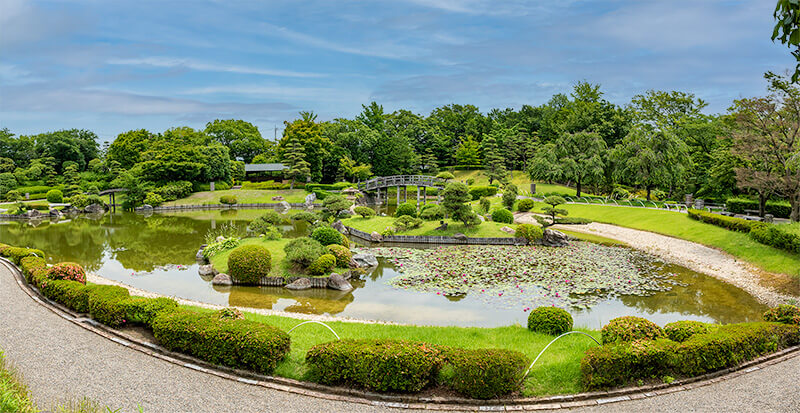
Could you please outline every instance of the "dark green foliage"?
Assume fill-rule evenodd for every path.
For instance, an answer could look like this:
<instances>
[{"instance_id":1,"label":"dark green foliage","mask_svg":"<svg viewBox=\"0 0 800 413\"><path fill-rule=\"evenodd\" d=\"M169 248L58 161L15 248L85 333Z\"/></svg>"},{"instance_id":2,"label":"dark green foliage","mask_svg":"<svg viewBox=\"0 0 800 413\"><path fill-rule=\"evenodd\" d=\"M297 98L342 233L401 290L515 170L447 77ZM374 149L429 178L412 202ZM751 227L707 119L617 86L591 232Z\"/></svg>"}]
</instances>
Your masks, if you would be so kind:
<instances>
[{"instance_id":1,"label":"dark green foliage","mask_svg":"<svg viewBox=\"0 0 800 413\"><path fill-rule=\"evenodd\" d=\"M664 327L664 332L671 341L682 342L697 334L703 334L709 331L709 325L702 322L688 320L690 321L680 321L669 323Z\"/></svg>"},{"instance_id":2,"label":"dark green foliage","mask_svg":"<svg viewBox=\"0 0 800 413\"><path fill-rule=\"evenodd\" d=\"M502 198L502 202L506 209L513 210L514 205L516 201L518 194L518 188L513 184L510 183L505 185L503 194Z\"/></svg>"},{"instance_id":3,"label":"dark green foliage","mask_svg":"<svg viewBox=\"0 0 800 413\"><path fill-rule=\"evenodd\" d=\"M406 215L402 215L394 221L393 225L397 228L398 231L403 231L420 227L424 221L420 218L416 218L412 216Z\"/></svg>"},{"instance_id":4,"label":"dark green foliage","mask_svg":"<svg viewBox=\"0 0 800 413\"><path fill-rule=\"evenodd\" d=\"M530 361L525 355L517 351L502 349L451 349L445 350L447 367L442 374L445 378L445 382L456 391L471 398L486 399L503 396L519 389L522 377Z\"/></svg>"},{"instance_id":5,"label":"dark green foliage","mask_svg":"<svg viewBox=\"0 0 800 413\"><path fill-rule=\"evenodd\" d=\"M88 310L92 318L102 323L112 327L118 327L125 324L127 320L126 308L124 302L130 295L127 289L118 286L108 285L91 285L86 287L88 290Z\"/></svg>"},{"instance_id":6,"label":"dark green foliage","mask_svg":"<svg viewBox=\"0 0 800 413\"><path fill-rule=\"evenodd\" d=\"M531 210L535 205L535 201L532 199L526 198L520 200L517 205L517 210L520 212L527 212Z\"/></svg>"},{"instance_id":7,"label":"dark green foliage","mask_svg":"<svg viewBox=\"0 0 800 413\"><path fill-rule=\"evenodd\" d=\"M222 318L216 313L203 314L181 309L175 311L160 311L152 323L153 333L162 346L170 350L184 353L212 363L235 368L242 368L269 375L279 362L285 358L290 349L290 338L286 333L272 326L247 320Z\"/></svg>"},{"instance_id":8,"label":"dark green foliage","mask_svg":"<svg viewBox=\"0 0 800 413\"><path fill-rule=\"evenodd\" d=\"M442 207L438 205L434 204L427 204L422 207L420 212L419 217L426 221L437 220L444 218L444 211Z\"/></svg>"},{"instance_id":9,"label":"dark green foliage","mask_svg":"<svg viewBox=\"0 0 800 413\"><path fill-rule=\"evenodd\" d=\"M790 228L786 226L757 222L752 225L750 235L754 239L760 243L795 253L800 254L800 233L796 232L792 232Z\"/></svg>"},{"instance_id":10,"label":"dark green foliage","mask_svg":"<svg viewBox=\"0 0 800 413\"><path fill-rule=\"evenodd\" d=\"M513 214L507 209L503 208L498 208L500 209L495 209L492 213L492 221L497 222L503 223L512 224L514 220Z\"/></svg>"},{"instance_id":11,"label":"dark green foliage","mask_svg":"<svg viewBox=\"0 0 800 413\"><path fill-rule=\"evenodd\" d=\"M571 316L566 310L556 307L543 307L537 308L530 313L528 317L528 329L532 331L556 336L572 330L573 324L573 320Z\"/></svg>"},{"instance_id":12,"label":"dark green foliage","mask_svg":"<svg viewBox=\"0 0 800 413\"><path fill-rule=\"evenodd\" d=\"M59 203L63 202L63 192L57 189L53 189L49 191L48 190L46 197L47 201L51 203Z\"/></svg>"},{"instance_id":13,"label":"dark green foliage","mask_svg":"<svg viewBox=\"0 0 800 413\"><path fill-rule=\"evenodd\" d=\"M544 203L548 205L541 208L543 212L551 217L551 225L556 223L556 217L559 215L564 216L568 215L568 211L564 209L558 208L558 206L566 203L566 201L563 197L559 196L549 196L544 199Z\"/></svg>"},{"instance_id":14,"label":"dark green foliage","mask_svg":"<svg viewBox=\"0 0 800 413\"><path fill-rule=\"evenodd\" d=\"M324 246L319 242L313 239L306 237L298 238L291 241L283 248L286 253L286 259L292 263L300 267L305 268L315 262L319 257L325 253Z\"/></svg>"},{"instance_id":15,"label":"dark green foliage","mask_svg":"<svg viewBox=\"0 0 800 413\"><path fill-rule=\"evenodd\" d=\"M337 262L337 258L332 254L326 254L328 253L322 255L314 262L308 267L308 272L313 275L326 275L330 274L335 267Z\"/></svg>"},{"instance_id":16,"label":"dark green foliage","mask_svg":"<svg viewBox=\"0 0 800 413\"><path fill-rule=\"evenodd\" d=\"M517 226L515 233L515 237L520 238L524 238L531 243L542 238L543 236L543 230L541 227L531 224L521 224Z\"/></svg>"},{"instance_id":17,"label":"dark green foliage","mask_svg":"<svg viewBox=\"0 0 800 413\"><path fill-rule=\"evenodd\" d=\"M759 202L756 200L752 200L744 198L728 198L725 203L727 211L739 214L746 214L746 210L759 210ZM781 201L774 201L768 200L765 204L765 214L771 214L775 217L782 218L789 218L791 211L791 206L789 202Z\"/></svg>"},{"instance_id":18,"label":"dark green foliage","mask_svg":"<svg viewBox=\"0 0 800 413\"><path fill-rule=\"evenodd\" d=\"M361 215L363 218L367 218L375 216L376 214L375 210L371 208L364 206L358 206L354 208L354 212L359 215Z\"/></svg>"},{"instance_id":19,"label":"dark green foliage","mask_svg":"<svg viewBox=\"0 0 800 413\"><path fill-rule=\"evenodd\" d=\"M301 211L291 215L291 220L300 220L308 222L310 225L320 219L315 213L308 211Z\"/></svg>"},{"instance_id":20,"label":"dark green foliage","mask_svg":"<svg viewBox=\"0 0 800 413\"><path fill-rule=\"evenodd\" d=\"M602 341L605 344L619 341L626 342L643 339L652 340L659 338L665 337L664 331L656 324L644 318L632 316L625 316L611 319L608 324L601 329Z\"/></svg>"},{"instance_id":21,"label":"dark green foliage","mask_svg":"<svg viewBox=\"0 0 800 413\"><path fill-rule=\"evenodd\" d=\"M657 340L639 340L632 342L617 343L594 347L587 350L585 355L581 362L581 369L584 385L588 389L604 388L626 384L635 380L661 376L672 373L671 367L678 363L677 350L680 344L667 339L659 339Z\"/></svg>"},{"instance_id":22,"label":"dark green foliage","mask_svg":"<svg viewBox=\"0 0 800 413\"><path fill-rule=\"evenodd\" d=\"M219 198L219 202L222 204L229 205L233 205L238 203L238 201L236 197L232 195L224 195Z\"/></svg>"},{"instance_id":23,"label":"dark green foliage","mask_svg":"<svg viewBox=\"0 0 800 413\"><path fill-rule=\"evenodd\" d=\"M770 309L764 313L763 317L764 321L800 325L800 307L794 305L783 304Z\"/></svg>"},{"instance_id":24,"label":"dark green foliage","mask_svg":"<svg viewBox=\"0 0 800 413\"><path fill-rule=\"evenodd\" d=\"M341 211L347 210L354 204L341 195L335 194L324 197L323 202L323 210L327 213L335 217L338 216Z\"/></svg>"},{"instance_id":25,"label":"dark green foliage","mask_svg":"<svg viewBox=\"0 0 800 413\"><path fill-rule=\"evenodd\" d=\"M344 244L344 235L337 230L331 227L318 227L311 233L311 238L317 241L324 246L335 244L342 245Z\"/></svg>"},{"instance_id":26,"label":"dark green foliage","mask_svg":"<svg viewBox=\"0 0 800 413\"><path fill-rule=\"evenodd\" d=\"M402 392L416 392L421 390L434 380L443 362L443 358L439 348L427 343L396 340L354 340L346 339L313 346L306 354L306 360L311 378L325 384L353 384L371 390L383 392L391 391Z\"/></svg>"},{"instance_id":27,"label":"dark green foliage","mask_svg":"<svg viewBox=\"0 0 800 413\"><path fill-rule=\"evenodd\" d=\"M171 298L161 297L155 298L135 297L131 297L121 302L125 309L126 316L129 323L137 323L150 326L157 315L163 311L176 311L178 307L177 302Z\"/></svg>"},{"instance_id":28,"label":"dark green foliage","mask_svg":"<svg viewBox=\"0 0 800 413\"><path fill-rule=\"evenodd\" d=\"M415 204L410 202L399 204L395 213L395 217L407 216L416 217L417 215L417 208Z\"/></svg>"},{"instance_id":29,"label":"dark green foliage","mask_svg":"<svg viewBox=\"0 0 800 413\"><path fill-rule=\"evenodd\" d=\"M286 218L276 211L271 209L266 211L263 215L250 222L247 229L248 232L256 235L263 234L270 234L276 226L283 224L287 222Z\"/></svg>"},{"instance_id":30,"label":"dark green foliage","mask_svg":"<svg viewBox=\"0 0 800 413\"><path fill-rule=\"evenodd\" d=\"M498 188L494 186L474 186L469 188L468 192L472 199L473 200L477 200L483 197L491 197L497 194Z\"/></svg>"},{"instance_id":31,"label":"dark green foliage","mask_svg":"<svg viewBox=\"0 0 800 413\"><path fill-rule=\"evenodd\" d=\"M175 182L171 182L154 189L154 192L162 197L166 201L172 201L187 197L192 193L192 183L188 181L177 181Z\"/></svg>"},{"instance_id":32,"label":"dark green foliage","mask_svg":"<svg viewBox=\"0 0 800 413\"><path fill-rule=\"evenodd\" d=\"M246 284L255 284L259 282L261 278L267 276L271 269L271 254L267 248L257 245L250 244L238 247L231 252L227 260L229 275L236 282Z\"/></svg>"},{"instance_id":33,"label":"dark green foliage","mask_svg":"<svg viewBox=\"0 0 800 413\"><path fill-rule=\"evenodd\" d=\"M693 219L703 222L722 227L731 230L748 233L756 222L738 218L725 216L701 210L689 209L688 212L688 216Z\"/></svg>"},{"instance_id":34,"label":"dark green foliage","mask_svg":"<svg viewBox=\"0 0 800 413\"><path fill-rule=\"evenodd\" d=\"M485 213L484 214L489 212L491 207L491 200L487 197L481 197L479 202L479 206L481 213Z\"/></svg>"},{"instance_id":35,"label":"dark green foliage","mask_svg":"<svg viewBox=\"0 0 800 413\"><path fill-rule=\"evenodd\" d=\"M327 251L331 254L336 257L336 266L339 267L345 268L349 266L352 255L351 251L348 248L341 245L331 244L326 247Z\"/></svg>"}]
</instances>

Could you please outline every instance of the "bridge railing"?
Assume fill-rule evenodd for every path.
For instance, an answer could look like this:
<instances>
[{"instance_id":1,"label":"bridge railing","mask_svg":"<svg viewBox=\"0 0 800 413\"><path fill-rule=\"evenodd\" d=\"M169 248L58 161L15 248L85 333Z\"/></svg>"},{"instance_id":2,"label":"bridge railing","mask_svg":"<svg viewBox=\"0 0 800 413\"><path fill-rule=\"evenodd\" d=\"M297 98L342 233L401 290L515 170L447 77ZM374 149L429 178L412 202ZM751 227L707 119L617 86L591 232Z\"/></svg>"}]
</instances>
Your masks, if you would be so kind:
<instances>
[{"instance_id":1,"label":"bridge railing","mask_svg":"<svg viewBox=\"0 0 800 413\"><path fill-rule=\"evenodd\" d=\"M444 179L432 176L418 175L396 175L394 176L378 177L358 184L358 190L370 190L380 188L396 186L415 186L438 187L443 187L446 182Z\"/></svg>"}]
</instances>

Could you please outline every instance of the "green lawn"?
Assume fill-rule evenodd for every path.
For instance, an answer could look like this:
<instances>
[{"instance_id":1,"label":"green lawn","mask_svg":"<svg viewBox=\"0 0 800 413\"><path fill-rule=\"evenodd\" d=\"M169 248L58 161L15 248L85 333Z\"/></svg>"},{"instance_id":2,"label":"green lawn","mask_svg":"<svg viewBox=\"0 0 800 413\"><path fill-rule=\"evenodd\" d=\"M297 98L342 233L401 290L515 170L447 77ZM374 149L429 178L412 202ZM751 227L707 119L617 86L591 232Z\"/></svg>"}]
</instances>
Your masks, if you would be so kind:
<instances>
[{"instance_id":1,"label":"green lawn","mask_svg":"<svg viewBox=\"0 0 800 413\"><path fill-rule=\"evenodd\" d=\"M473 185L484 186L489 184L488 179L485 175L483 170L454 170L455 181L465 181L470 178L475 180ZM540 194L556 192L563 195L576 196L576 189L565 186L556 184L550 184L537 182L536 193ZM531 181L529 176L524 171L513 171L511 182L515 184L521 191L530 191L530 185ZM592 195L588 193L582 193L582 195Z\"/></svg>"},{"instance_id":2,"label":"green lawn","mask_svg":"<svg viewBox=\"0 0 800 413\"><path fill-rule=\"evenodd\" d=\"M457 233L462 233L470 237L508 237L512 235L499 230L501 227L506 226L514 227L514 225L487 221L473 227L466 227L461 223L446 219L448 226L447 230L443 231L438 231L434 228L440 226L439 220L433 221L424 221L421 227L402 232L398 232L397 235L417 235L440 236L451 236ZM380 217L364 218L357 216L341 220L344 225L370 233L374 231L380 233L387 227L392 225L397 218L391 217Z\"/></svg>"},{"instance_id":3,"label":"green lawn","mask_svg":"<svg viewBox=\"0 0 800 413\"><path fill-rule=\"evenodd\" d=\"M306 191L301 189L289 190L225 190L197 192L186 198L164 203L165 206L182 205L197 205L220 204L219 198L224 195L232 195L236 197L239 203L276 203L280 201L273 201L272 197L280 195L284 197L286 202L293 203L301 203L305 201Z\"/></svg>"},{"instance_id":4,"label":"green lawn","mask_svg":"<svg viewBox=\"0 0 800 413\"><path fill-rule=\"evenodd\" d=\"M4 354L0 349L0 412L35 412L36 410L31 400L28 388L23 384L15 370L11 367L6 365Z\"/></svg>"},{"instance_id":5,"label":"green lawn","mask_svg":"<svg viewBox=\"0 0 800 413\"><path fill-rule=\"evenodd\" d=\"M511 326L491 328L438 327L371 324L335 321L326 323L342 338L363 339L380 339L384 338L412 340L465 348L502 348L520 351L533 360L538 354L554 337L538 333L534 333L521 326ZM554 343L536 364L525 384L523 395L534 396L573 393L582 391L580 361L588 348L596 345L591 339L577 335L570 335ZM299 328L291 333L291 351L289 357L276 368L275 375L296 379L303 379L306 369L304 358L307 351L315 345L336 339L325 327L313 323ZM286 331L303 321L293 318L245 313L246 318L272 325ZM588 333L599 339L599 331L577 329ZM192 306L191 309L199 311L210 311Z\"/></svg>"},{"instance_id":6,"label":"green lawn","mask_svg":"<svg viewBox=\"0 0 800 413\"><path fill-rule=\"evenodd\" d=\"M271 255L272 267L269 276L283 276L304 275L296 272L285 259L286 255L284 248L293 238L286 238L278 240L265 240L261 238L246 238L241 241L240 246L253 244L263 246L269 250ZM222 273L227 273L228 269L227 261L229 256L233 249L219 252L209 260L216 270ZM333 271L340 273L349 269L344 268L337 268Z\"/></svg>"}]
</instances>

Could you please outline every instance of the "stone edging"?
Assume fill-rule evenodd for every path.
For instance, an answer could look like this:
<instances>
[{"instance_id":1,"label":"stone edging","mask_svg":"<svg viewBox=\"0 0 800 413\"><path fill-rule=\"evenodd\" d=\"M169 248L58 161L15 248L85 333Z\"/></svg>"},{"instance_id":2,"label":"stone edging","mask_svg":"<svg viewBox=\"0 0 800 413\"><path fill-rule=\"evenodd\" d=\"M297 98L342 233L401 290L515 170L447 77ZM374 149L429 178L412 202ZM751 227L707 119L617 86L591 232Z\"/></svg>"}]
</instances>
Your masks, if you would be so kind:
<instances>
[{"instance_id":1,"label":"stone edging","mask_svg":"<svg viewBox=\"0 0 800 413\"><path fill-rule=\"evenodd\" d=\"M214 365L187 355L169 351L160 346L126 334L103 325L92 319L84 317L43 296L26 282L19 268L8 260L0 257L0 262L12 272L18 285L29 297L61 318L121 345L170 363L226 379L264 388L324 399L377 406L405 409L422 409L444 411L510 411L563 409L601 405L610 403L647 398L702 387L743 375L800 355L800 345L792 347L746 362L741 365L696 377L678 380L668 384L664 383L638 387L632 387L613 390L536 398L528 398L481 400L450 397L425 397L409 395L389 395L348 388L327 386L314 383L258 374L252 372Z\"/></svg>"}]
</instances>

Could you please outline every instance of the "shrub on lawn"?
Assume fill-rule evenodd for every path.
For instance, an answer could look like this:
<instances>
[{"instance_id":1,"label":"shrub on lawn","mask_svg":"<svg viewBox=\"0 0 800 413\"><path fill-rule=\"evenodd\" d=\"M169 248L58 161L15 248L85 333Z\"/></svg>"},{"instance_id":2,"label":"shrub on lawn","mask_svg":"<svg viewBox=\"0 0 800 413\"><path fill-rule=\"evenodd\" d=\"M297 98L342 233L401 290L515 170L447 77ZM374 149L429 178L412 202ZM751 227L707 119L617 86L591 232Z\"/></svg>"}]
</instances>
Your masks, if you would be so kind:
<instances>
[{"instance_id":1,"label":"shrub on lawn","mask_svg":"<svg viewBox=\"0 0 800 413\"><path fill-rule=\"evenodd\" d=\"M624 342L628 342L641 339L653 340L664 337L664 331L656 324L644 318L632 316L624 316L613 319L601 329L602 341L605 344L619 341Z\"/></svg>"},{"instance_id":2,"label":"shrub on lawn","mask_svg":"<svg viewBox=\"0 0 800 413\"><path fill-rule=\"evenodd\" d=\"M49 268L48 273L48 278L55 280L67 280L76 281L82 284L86 284L86 274L82 266L76 263L68 262L61 262Z\"/></svg>"},{"instance_id":3,"label":"shrub on lawn","mask_svg":"<svg viewBox=\"0 0 800 413\"><path fill-rule=\"evenodd\" d=\"M716 214L701 210L689 209L688 212L688 216L693 219L703 222L722 227L726 229L748 233L755 222L739 218L724 216L725 215Z\"/></svg>"},{"instance_id":4,"label":"shrub on lawn","mask_svg":"<svg viewBox=\"0 0 800 413\"><path fill-rule=\"evenodd\" d=\"M270 374L279 362L286 358L290 348L290 338L286 333L272 326L248 320L222 318L216 313L200 313L181 309L174 311L160 311L152 323L153 332L157 340L167 349L184 353L204 360L210 363L251 370L263 374Z\"/></svg>"},{"instance_id":5,"label":"shrub on lawn","mask_svg":"<svg viewBox=\"0 0 800 413\"><path fill-rule=\"evenodd\" d=\"M517 210L520 212L527 212L531 210L535 205L535 201L533 199L526 198L519 200L519 201L517 205Z\"/></svg>"},{"instance_id":6,"label":"shrub on lawn","mask_svg":"<svg viewBox=\"0 0 800 413\"><path fill-rule=\"evenodd\" d=\"M783 304L770 309L763 314L763 320L770 322L776 322L780 323L800 325L800 307L793 305Z\"/></svg>"},{"instance_id":7,"label":"shrub on lawn","mask_svg":"<svg viewBox=\"0 0 800 413\"><path fill-rule=\"evenodd\" d=\"M790 226L769 224L769 223L756 222L752 225L750 235L754 239L760 243L788 251L800 254L800 233L791 231Z\"/></svg>"},{"instance_id":8,"label":"shrub on lawn","mask_svg":"<svg viewBox=\"0 0 800 413\"><path fill-rule=\"evenodd\" d=\"M305 221L311 225L319 219L318 215L313 212L309 211L302 211L292 214L290 218L293 220L300 220Z\"/></svg>"},{"instance_id":9,"label":"shrub on lawn","mask_svg":"<svg viewBox=\"0 0 800 413\"><path fill-rule=\"evenodd\" d=\"M258 245L244 245L233 250L228 257L228 273L235 282L246 284L257 284L261 278L268 275L271 269L271 253L265 248Z\"/></svg>"},{"instance_id":10,"label":"shrub on lawn","mask_svg":"<svg viewBox=\"0 0 800 413\"><path fill-rule=\"evenodd\" d=\"M427 204L422 207L420 212L419 217L426 221L439 220L444 218L444 211L442 207L438 205L434 204Z\"/></svg>"},{"instance_id":11,"label":"shrub on lawn","mask_svg":"<svg viewBox=\"0 0 800 413\"><path fill-rule=\"evenodd\" d=\"M525 238L530 244L542 238L543 236L543 230L541 227L531 224L521 224L516 227L515 236L519 238Z\"/></svg>"},{"instance_id":12,"label":"shrub on lawn","mask_svg":"<svg viewBox=\"0 0 800 413\"><path fill-rule=\"evenodd\" d=\"M284 223L285 221L284 217L274 210L268 210L266 213L250 222L247 228L247 232L256 235L264 234L266 236L270 239L280 239L281 235L279 230L275 227ZM277 231L277 238L275 238L275 234Z\"/></svg>"},{"instance_id":13,"label":"shrub on lawn","mask_svg":"<svg viewBox=\"0 0 800 413\"><path fill-rule=\"evenodd\" d=\"M348 267L351 259L352 255L351 251L346 247L340 245L332 244L326 247L327 251L336 258L336 267Z\"/></svg>"},{"instance_id":14,"label":"shrub on lawn","mask_svg":"<svg viewBox=\"0 0 800 413\"><path fill-rule=\"evenodd\" d=\"M705 323L697 321L688 320L686 321L678 321L666 324L664 328L664 332L669 339L678 342L682 342L697 334L703 334L709 331L709 326Z\"/></svg>"},{"instance_id":15,"label":"shrub on lawn","mask_svg":"<svg viewBox=\"0 0 800 413\"><path fill-rule=\"evenodd\" d=\"M283 248L286 253L286 259L292 263L302 268L306 268L317 260L325 251L324 247L319 241L306 237L301 237L291 241Z\"/></svg>"},{"instance_id":16,"label":"shrub on lawn","mask_svg":"<svg viewBox=\"0 0 800 413\"><path fill-rule=\"evenodd\" d=\"M176 311L178 307L177 302L171 298L161 297L155 298L135 297L131 297L120 304L124 306L127 321L131 323L137 323L150 326L157 315L163 311Z\"/></svg>"},{"instance_id":17,"label":"shrub on lawn","mask_svg":"<svg viewBox=\"0 0 800 413\"><path fill-rule=\"evenodd\" d=\"M543 306L537 308L530 313L528 317L528 329L532 331L556 336L572 330L573 324L573 320L571 316L566 310L555 307L547 307Z\"/></svg>"},{"instance_id":18,"label":"shrub on lawn","mask_svg":"<svg viewBox=\"0 0 800 413\"><path fill-rule=\"evenodd\" d=\"M445 349L446 367L442 374L445 378L445 382L456 391L466 396L479 399L487 399L502 396L519 389L522 377L530 361L525 355L517 351L502 349Z\"/></svg>"},{"instance_id":19,"label":"shrub on lawn","mask_svg":"<svg viewBox=\"0 0 800 413\"><path fill-rule=\"evenodd\" d=\"M417 215L417 208L415 204L409 202L401 204L396 208L395 217L407 216L416 217Z\"/></svg>"},{"instance_id":20,"label":"shrub on lawn","mask_svg":"<svg viewBox=\"0 0 800 413\"><path fill-rule=\"evenodd\" d=\"M331 227L318 227L311 233L311 238L317 241L324 246L334 244L343 245L344 241L342 240L346 237L337 230Z\"/></svg>"},{"instance_id":21,"label":"shrub on lawn","mask_svg":"<svg viewBox=\"0 0 800 413\"><path fill-rule=\"evenodd\" d=\"M358 340L346 339L313 346L307 353L305 359L308 366L310 377L324 384L352 383L370 390L378 391L415 392L425 388L436 376L443 362L443 358L439 348L427 343L385 339L377 340Z\"/></svg>"},{"instance_id":22,"label":"shrub on lawn","mask_svg":"<svg viewBox=\"0 0 800 413\"><path fill-rule=\"evenodd\" d=\"M487 197L481 197L479 201L479 209L483 214L489 213L489 212L491 208L491 200Z\"/></svg>"},{"instance_id":23,"label":"shrub on lawn","mask_svg":"<svg viewBox=\"0 0 800 413\"><path fill-rule=\"evenodd\" d=\"M331 254L323 254L313 263L308 267L308 273L315 275L326 275L330 273L336 265L337 260L335 256Z\"/></svg>"},{"instance_id":24,"label":"shrub on lawn","mask_svg":"<svg viewBox=\"0 0 800 413\"><path fill-rule=\"evenodd\" d=\"M237 204L238 202L236 196L230 195L224 195L219 198L219 200L220 204L231 205Z\"/></svg>"},{"instance_id":25,"label":"shrub on lawn","mask_svg":"<svg viewBox=\"0 0 800 413\"><path fill-rule=\"evenodd\" d=\"M117 327L126 323L126 308L123 303L130 295L127 289L119 286L107 285L91 285L86 287L88 291L88 310L92 318L102 323L112 327Z\"/></svg>"},{"instance_id":26,"label":"shrub on lawn","mask_svg":"<svg viewBox=\"0 0 800 413\"><path fill-rule=\"evenodd\" d=\"M469 188L468 192L471 196L473 200L478 200L483 197L491 197L497 194L498 188L494 186L474 186Z\"/></svg>"},{"instance_id":27,"label":"shrub on lawn","mask_svg":"<svg viewBox=\"0 0 800 413\"><path fill-rule=\"evenodd\" d=\"M597 389L626 384L634 380L655 377L660 377L666 374L674 374L673 367L677 362L677 350L680 344L667 339L659 339L657 340L636 340L632 342L618 342L589 348L581 362L581 371L584 384L587 389Z\"/></svg>"},{"instance_id":28,"label":"shrub on lawn","mask_svg":"<svg viewBox=\"0 0 800 413\"><path fill-rule=\"evenodd\" d=\"M358 206L354 208L354 212L359 215L360 215L364 218L369 218L375 216L376 214L375 210L371 208L364 206Z\"/></svg>"},{"instance_id":29,"label":"shrub on lawn","mask_svg":"<svg viewBox=\"0 0 800 413\"><path fill-rule=\"evenodd\" d=\"M513 214L507 209L503 208L498 208L500 209L495 209L492 213L492 221L497 222L503 223L512 224L514 220Z\"/></svg>"},{"instance_id":30,"label":"shrub on lawn","mask_svg":"<svg viewBox=\"0 0 800 413\"><path fill-rule=\"evenodd\" d=\"M63 192L57 189L52 189L47 192L46 196L46 200L51 203L59 203L63 202Z\"/></svg>"},{"instance_id":31,"label":"shrub on lawn","mask_svg":"<svg viewBox=\"0 0 800 413\"><path fill-rule=\"evenodd\" d=\"M419 228L424 221L420 218L416 218L412 216L407 215L403 215L396 219L393 224L398 231L405 231L410 229Z\"/></svg>"}]
</instances>

